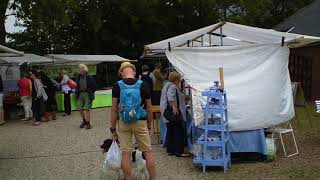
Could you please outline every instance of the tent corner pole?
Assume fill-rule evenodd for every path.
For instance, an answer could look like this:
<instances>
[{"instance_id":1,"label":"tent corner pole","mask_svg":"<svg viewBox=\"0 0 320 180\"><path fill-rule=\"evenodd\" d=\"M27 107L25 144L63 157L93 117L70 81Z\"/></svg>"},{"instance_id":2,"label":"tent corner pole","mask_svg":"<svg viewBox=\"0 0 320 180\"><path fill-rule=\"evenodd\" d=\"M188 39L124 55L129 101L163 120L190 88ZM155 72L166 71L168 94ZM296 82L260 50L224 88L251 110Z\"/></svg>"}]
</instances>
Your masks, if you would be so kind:
<instances>
[{"instance_id":1,"label":"tent corner pole","mask_svg":"<svg viewBox=\"0 0 320 180\"><path fill-rule=\"evenodd\" d=\"M220 36L221 46L223 46L223 39L222 30L222 26L220 26Z\"/></svg>"}]
</instances>

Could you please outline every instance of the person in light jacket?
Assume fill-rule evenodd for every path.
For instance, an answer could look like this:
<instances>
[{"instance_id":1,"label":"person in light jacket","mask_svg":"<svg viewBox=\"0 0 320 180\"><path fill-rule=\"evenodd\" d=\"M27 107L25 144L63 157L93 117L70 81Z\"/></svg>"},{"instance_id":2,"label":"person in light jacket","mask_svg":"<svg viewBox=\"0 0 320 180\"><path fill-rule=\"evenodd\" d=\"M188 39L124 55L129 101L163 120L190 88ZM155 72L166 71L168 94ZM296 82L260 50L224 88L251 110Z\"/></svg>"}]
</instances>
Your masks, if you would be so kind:
<instances>
[{"instance_id":1,"label":"person in light jacket","mask_svg":"<svg viewBox=\"0 0 320 180\"><path fill-rule=\"evenodd\" d=\"M48 97L45 91L42 83L40 79L40 74L36 71L31 71L30 73L30 77L32 80L32 90L33 88L32 95L32 109L35 120L36 121L32 124L36 126L40 125L41 118L42 112L43 112L42 107L44 104L43 102L47 100L48 98Z\"/></svg>"},{"instance_id":2,"label":"person in light jacket","mask_svg":"<svg viewBox=\"0 0 320 180\"><path fill-rule=\"evenodd\" d=\"M72 90L68 84L68 80L70 79L67 75L66 71L64 70L63 69L60 73L60 77L62 78L61 83L60 81L61 88L64 94L64 109L65 113L64 116L68 116L71 115L71 104L70 97Z\"/></svg>"},{"instance_id":3,"label":"person in light jacket","mask_svg":"<svg viewBox=\"0 0 320 180\"><path fill-rule=\"evenodd\" d=\"M181 81L181 75L176 72L170 72L168 79L169 81L165 83L161 93L161 99L160 104L161 116L162 120L166 123L167 128L166 139L166 143L167 151L168 155L175 155L178 157L184 157L189 155L184 153L185 139L185 123L186 119L185 100L184 95L180 91L178 87ZM173 108L173 113L178 115L176 121L168 121L163 115L166 108L167 104Z\"/></svg>"}]
</instances>

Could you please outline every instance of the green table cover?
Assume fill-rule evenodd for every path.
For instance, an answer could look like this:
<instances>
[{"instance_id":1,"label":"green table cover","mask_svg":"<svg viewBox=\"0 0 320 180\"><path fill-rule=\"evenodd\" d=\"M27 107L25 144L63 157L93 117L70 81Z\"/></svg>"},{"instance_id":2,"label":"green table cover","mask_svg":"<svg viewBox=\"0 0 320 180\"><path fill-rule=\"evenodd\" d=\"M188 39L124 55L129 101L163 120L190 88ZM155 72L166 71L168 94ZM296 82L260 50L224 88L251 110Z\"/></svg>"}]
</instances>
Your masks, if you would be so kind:
<instances>
[{"instance_id":1,"label":"green table cover","mask_svg":"<svg viewBox=\"0 0 320 180\"><path fill-rule=\"evenodd\" d=\"M106 94L97 94L96 93L95 98L92 104L92 108L108 107L112 106L112 94L110 93ZM62 93L58 93L56 94L57 108L59 112L65 111L64 110L64 94ZM72 93L71 96L71 107L72 111L77 110L77 101L76 97L74 93Z\"/></svg>"}]
</instances>

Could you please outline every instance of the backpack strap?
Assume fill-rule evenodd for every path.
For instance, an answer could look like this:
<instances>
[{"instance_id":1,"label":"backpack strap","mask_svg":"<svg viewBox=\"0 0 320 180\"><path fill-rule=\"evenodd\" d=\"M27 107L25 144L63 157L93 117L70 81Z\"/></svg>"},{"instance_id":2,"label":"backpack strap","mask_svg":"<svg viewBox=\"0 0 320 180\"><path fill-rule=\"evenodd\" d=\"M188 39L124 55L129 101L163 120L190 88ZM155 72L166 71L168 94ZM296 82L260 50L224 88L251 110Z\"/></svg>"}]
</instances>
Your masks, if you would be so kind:
<instances>
[{"instance_id":1,"label":"backpack strap","mask_svg":"<svg viewBox=\"0 0 320 180\"><path fill-rule=\"evenodd\" d=\"M122 89L126 89L126 87L123 81L124 80L120 80L119 79L118 84L121 90Z\"/></svg>"},{"instance_id":2,"label":"backpack strap","mask_svg":"<svg viewBox=\"0 0 320 180\"><path fill-rule=\"evenodd\" d=\"M123 80L119 80L118 83L119 86L121 90L124 89L133 89L135 88L140 89L141 86L143 81L141 80L137 80L137 82L135 84L131 85L129 85L125 84Z\"/></svg>"}]
</instances>

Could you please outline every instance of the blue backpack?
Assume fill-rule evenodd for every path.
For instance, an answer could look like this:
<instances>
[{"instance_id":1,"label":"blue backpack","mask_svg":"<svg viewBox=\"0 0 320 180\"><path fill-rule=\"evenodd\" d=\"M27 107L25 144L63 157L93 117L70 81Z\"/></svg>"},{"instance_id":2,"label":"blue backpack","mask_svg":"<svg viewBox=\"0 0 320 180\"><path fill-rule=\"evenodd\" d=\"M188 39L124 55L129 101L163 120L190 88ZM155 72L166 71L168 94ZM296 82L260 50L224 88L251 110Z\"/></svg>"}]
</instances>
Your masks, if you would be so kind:
<instances>
[{"instance_id":1,"label":"blue backpack","mask_svg":"<svg viewBox=\"0 0 320 180\"><path fill-rule=\"evenodd\" d=\"M140 93L140 89L142 82L143 81L139 80L134 84L132 85L128 85L123 82L123 80L119 80L118 83L120 87L120 102L118 108L119 115L122 120L126 123L129 123L137 121L141 119L145 119L147 115L147 113L145 109L141 106L141 101L142 101Z\"/></svg>"}]
</instances>

